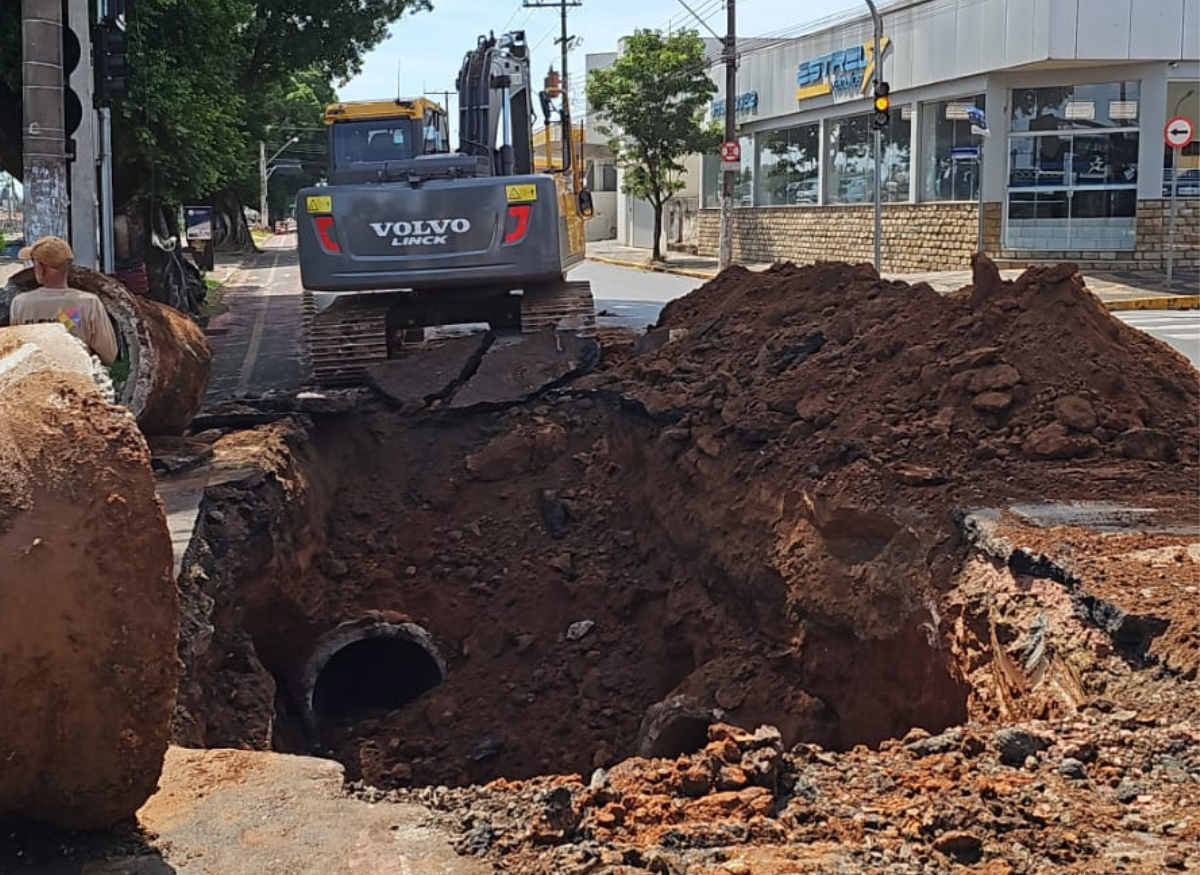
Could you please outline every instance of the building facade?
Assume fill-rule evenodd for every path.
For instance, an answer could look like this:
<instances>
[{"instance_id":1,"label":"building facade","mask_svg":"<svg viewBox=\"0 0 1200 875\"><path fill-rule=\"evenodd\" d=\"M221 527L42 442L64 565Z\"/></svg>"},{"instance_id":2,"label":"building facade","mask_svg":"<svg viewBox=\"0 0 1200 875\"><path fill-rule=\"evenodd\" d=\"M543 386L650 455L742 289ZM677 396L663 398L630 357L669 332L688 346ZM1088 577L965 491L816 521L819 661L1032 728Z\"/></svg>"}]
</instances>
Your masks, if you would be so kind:
<instances>
[{"instance_id":1,"label":"building facade","mask_svg":"<svg viewBox=\"0 0 1200 875\"><path fill-rule=\"evenodd\" d=\"M1163 142L1167 119L1180 114L1200 123L1200 0L901 0L883 6L883 77L891 86L890 124L882 139L880 189L883 206L883 262L888 270L930 270L965 266L982 227L983 248L1000 261L1014 264L1069 259L1091 269L1160 269L1165 259L1172 151ZM739 66L737 106L741 152L735 198L734 259L745 262L831 259L870 260L872 253L875 180L874 135L870 128L873 26L866 13L797 39L743 51ZM1194 135L1178 156L1176 265L1200 266L1200 140ZM716 254L718 235L719 158L702 158L695 245L702 254ZM724 101L719 93L711 115L721 121ZM978 109L986 117L986 136L974 121ZM712 77L723 87L723 71L716 66Z\"/></svg>"}]
</instances>

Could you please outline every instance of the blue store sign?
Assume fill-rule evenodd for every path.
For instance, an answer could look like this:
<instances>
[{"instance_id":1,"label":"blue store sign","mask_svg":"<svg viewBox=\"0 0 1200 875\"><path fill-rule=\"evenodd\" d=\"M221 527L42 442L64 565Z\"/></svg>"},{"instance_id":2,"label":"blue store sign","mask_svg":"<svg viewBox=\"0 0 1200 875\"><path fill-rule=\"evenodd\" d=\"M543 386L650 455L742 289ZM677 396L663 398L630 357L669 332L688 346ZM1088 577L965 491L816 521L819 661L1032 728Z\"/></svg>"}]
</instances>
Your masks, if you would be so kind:
<instances>
[{"instance_id":1,"label":"blue store sign","mask_svg":"<svg viewBox=\"0 0 1200 875\"><path fill-rule=\"evenodd\" d=\"M758 91L750 91L739 94L735 99L735 114L739 116L753 113L757 110L759 102ZM723 117L725 113L725 98L719 98L712 101L710 109L711 115L714 119Z\"/></svg>"},{"instance_id":2,"label":"blue store sign","mask_svg":"<svg viewBox=\"0 0 1200 875\"><path fill-rule=\"evenodd\" d=\"M801 101L830 94L837 103L866 96L873 77L874 67L874 41L859 46L829 53L812 60L800 62L797 72L797 100ZM881 41L881 52L886 55L891 43L890 38L884 36Z\"/></svg>"}]
</instances>

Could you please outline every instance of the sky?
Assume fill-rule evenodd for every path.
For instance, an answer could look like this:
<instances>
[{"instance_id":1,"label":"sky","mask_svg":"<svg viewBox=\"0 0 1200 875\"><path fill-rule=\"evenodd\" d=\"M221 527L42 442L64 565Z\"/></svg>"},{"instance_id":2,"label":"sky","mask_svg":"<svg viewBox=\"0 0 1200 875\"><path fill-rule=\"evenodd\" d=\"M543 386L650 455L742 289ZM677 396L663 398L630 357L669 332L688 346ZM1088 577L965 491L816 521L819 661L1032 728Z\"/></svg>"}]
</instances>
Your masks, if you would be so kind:
<instances>
[{"instance_id":1,"label":"sky","mask_svg":"<svg viewBox=\"0 0 1200 875\"><path fill-rule=\"evenodd\" d=\"M416 96L425 91L454 91L454 82L465 53L475 45L478 35L524 28L531 47L531 66L537 82L552 62L557 70L561 49L553 42L561 30L558 8L524 8L521 0L433 0L434 10L406 16L392 26L390 37L365 57L362 73L337 89L340 99L357 100L396 96L398 65L400 90L404 96ZM581 0L582 6L569 8L569 33L582 39L568 59L572 95L577 98L582 86L585 54L615 51L619 38L638 28L696 28L705 37L713 35L699 25L679 0ZM848 10L866 12L866 4L858 0L736 0L738 37L773 35ZM687 5L704 18L714 33L725 33L726 14L723 0L686 0ZM450 106L452 119L458 105L452 101Z\"/></svg>"}]
</instances>

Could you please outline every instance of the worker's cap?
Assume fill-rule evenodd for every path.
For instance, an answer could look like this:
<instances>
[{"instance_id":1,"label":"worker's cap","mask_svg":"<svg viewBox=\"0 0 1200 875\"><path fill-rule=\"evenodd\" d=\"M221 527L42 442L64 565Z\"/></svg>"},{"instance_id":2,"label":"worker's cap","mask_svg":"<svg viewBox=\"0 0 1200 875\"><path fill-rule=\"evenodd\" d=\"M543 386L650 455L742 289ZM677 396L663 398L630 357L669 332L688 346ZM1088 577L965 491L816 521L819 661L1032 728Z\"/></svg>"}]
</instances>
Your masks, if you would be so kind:
<instances>
[{"instance_id":1,"label":"worker's cap","mask_svg":"<svg viewBox=\"0 0 1200 875\"><path fill-rule=\"evenodd\" d=\"M73 260L73 251L66 241L56 236L44 236L32 244L19 250L17 259L24 260L31 260L56 269Z\"/></svg>"}]
</instances>

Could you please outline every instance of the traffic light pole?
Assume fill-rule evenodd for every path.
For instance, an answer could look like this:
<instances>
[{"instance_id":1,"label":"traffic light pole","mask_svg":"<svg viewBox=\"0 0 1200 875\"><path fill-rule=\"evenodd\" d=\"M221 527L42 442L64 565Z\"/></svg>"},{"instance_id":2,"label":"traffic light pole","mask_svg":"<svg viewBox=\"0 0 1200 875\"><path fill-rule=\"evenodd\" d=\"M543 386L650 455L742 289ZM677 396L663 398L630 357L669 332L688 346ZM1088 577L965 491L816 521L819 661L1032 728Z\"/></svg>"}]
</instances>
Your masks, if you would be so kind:
<instances>
[{"instance_id":1,"label":"traffic light pole","mask_svg":"<svg viewBox=\"0 0 1200 875\"><path fill-rule=\"evenodd\" d=\"M876 124L874 142L874 181L875 185L874 212L874 266L877 273L881 271L882 211L881 201L882 195L882 129ZM873 0L865 0L870 10L874 25L874 75L876 83L884 81L882 65L882 21Z\"/></svg>"},{"instance_id":2,"label":"traffic light pole","mask_svg":"<svg viewBox=\"0 0 1200 875\"><path fill-rule=\"evenodd\" d=\"M111 107L105 106L98 110L100 134L100 160L101 214L100 231L101 257L102 271L111 274L115 272L114 220L115 212L112 181L111 116Z\"/></svg>"},{"instance_id":3,"label":"traffic light pole","mask_svg":"<svg viewBox=\"0 0 1200 875\"><path fill-rule=\"evenodd\" d=\"M73 135L75 145L73 162L69 165L70 187L70 240L76 263L87 266L97 265L98 218L97 177L97 115L93 108L93 71L91 61L91 20L88 0L69 0L67 8L67 24L80 43L80 61L70 73L68 86L78 98L82 109L79 126Z\"/></svg>"}]
</instances>

